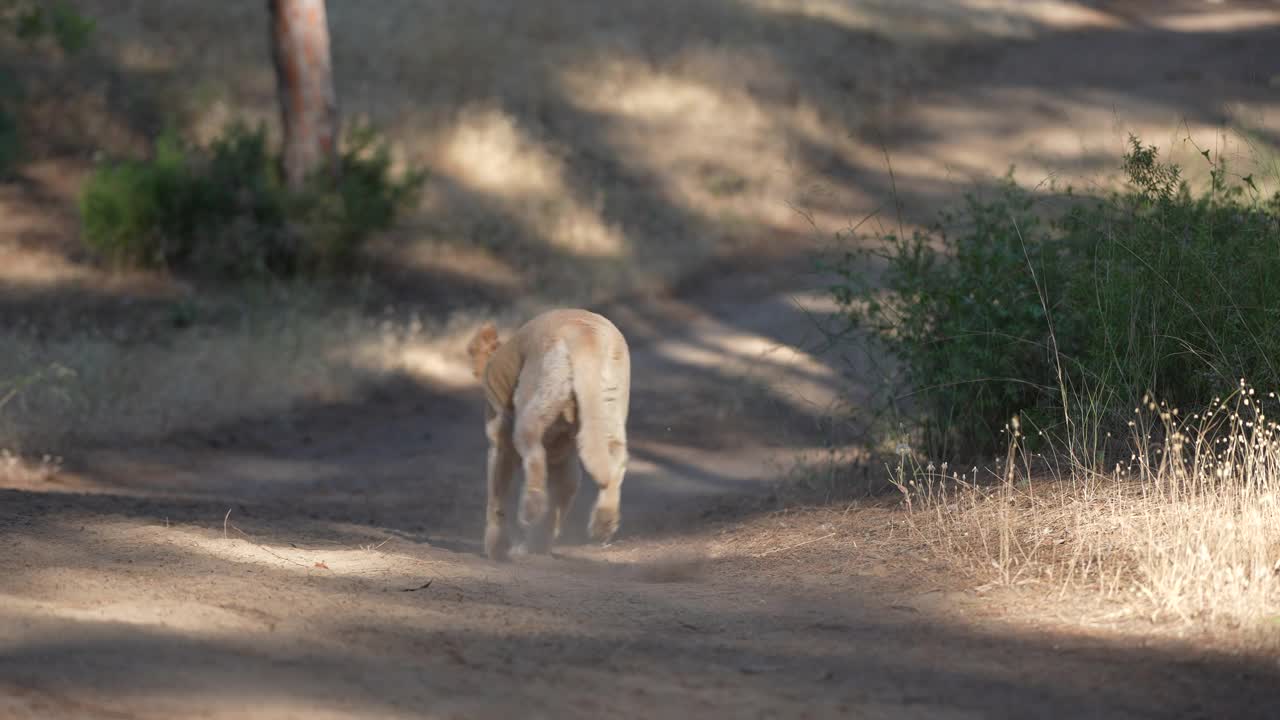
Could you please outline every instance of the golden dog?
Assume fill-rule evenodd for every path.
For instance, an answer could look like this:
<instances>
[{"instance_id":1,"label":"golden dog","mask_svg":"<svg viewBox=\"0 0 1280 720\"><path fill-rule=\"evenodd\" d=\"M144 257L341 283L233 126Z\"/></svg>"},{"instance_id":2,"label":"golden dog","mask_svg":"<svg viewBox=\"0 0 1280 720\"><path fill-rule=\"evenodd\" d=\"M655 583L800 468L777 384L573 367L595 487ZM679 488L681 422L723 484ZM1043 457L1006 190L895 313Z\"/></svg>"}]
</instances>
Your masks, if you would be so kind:
<instances>
[{"instance_id":1,"label":"golden dog","mask_svg":"<svg viewBox=\"0 0 1280 720\"><path fill-rule=\"evenodd\" d=\"M474 335L467 348L476 378L481 381L486 397L486 434L489 442L485 551L490 558L501 561L509 557L513 516L511 482L517 461L523 464L524 486L519 515L528 532L530 552L549 552L580 484L578 460L600 489L588 528L593 539L605 544L620 525L620 492L627 461L626 429L630 386L630 354L624 335L606 318L584 310L564 309L548 311L528 321L503 344L491 322L484 325Z\"/></svg>"}]
</instances>

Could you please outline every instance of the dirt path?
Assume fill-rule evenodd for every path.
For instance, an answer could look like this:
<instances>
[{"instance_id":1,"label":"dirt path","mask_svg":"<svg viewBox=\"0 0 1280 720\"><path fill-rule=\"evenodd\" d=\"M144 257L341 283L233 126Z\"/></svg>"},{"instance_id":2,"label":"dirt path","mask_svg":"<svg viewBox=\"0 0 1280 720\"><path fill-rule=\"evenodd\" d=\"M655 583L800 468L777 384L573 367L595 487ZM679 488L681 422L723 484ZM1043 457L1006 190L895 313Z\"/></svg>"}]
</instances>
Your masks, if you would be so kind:
<instances>
[{"instance_id":1,"label":"dirt path","mask_svg":"<svg viewBox=\"0 0 1280 720\"><path fill-rule=\"evenodd\" d=\"M0 560L0 718L81 718L927 717L1274 718L1280 697L1280 667L1056 623L994 602L929 567L895 531L891 512L869 508L759 514L740 498L763 492L795 453L831 440L821 419L840 393L837 371L801 351L813 336L801 306L821 309L820 297L790 292L791 267L711 283L675 299L609 309L634 342L633 465L625 487L623 534L610 549L579 545L587 492L560 556L495 565L479 556L483 440L476 394L391 380L360 405L305 408L292 416L79 456L65 473L0 489L0 529L10 546ZM927 200L950 191L951 174L997 170L1008 160L1085 158L1072 168L1086 174L1115 158L1072 145L1075 132L1097 138L1119 99L1136 124L1168 123L1170 108L1262 101L1256 78L1228 74L1259 52L1254 34L1226 46L1215 32L1174 34L1140 22L1127 31L1064 33L956 68L957 83L917 100L892 148L906 199ZM883 174L870 164L847 179L872 193L885 191ZM1073 62L1121 54L1155 59L1133 66ZM1091 3L1122 19L1139 3ZM1191 123L1218 122L1206 108Z\"/></svg>"},{"instance_id":2,"label":"dirt path","mask_svg":"<svg viewBox=\"0 0 1280 720\"><path fill-rule=\"evenodd\" d=\"M1272 670L1168 649L1138 649L1010 622L942 578L921 579L918 562L885 540L885 513L865 508L852 518L738 515L707 525L700 500L749 493L773 473L767 463L804 442L803 422L791 438L769 437L765 413L821 402L823 365L795 350L761 353L775 343L801 344L806 317L781 293L716 317L717 305L678 307L688 332L659 341L636 341L636 464L624 495L626 533L610 549L568 545L559 556L495 565L478 556L482 443L476 399L396 387L363 407L321 409L290 421L96 456L86 462L93 472L53 479L93 493L4 491L0 522L12 544L0 564L4 601L0 609L0 715L7 717L165 718L174 717L685 717L1044 717L1265 717L1280 697ZM744 360L757 370L756 391L780 390L767 407L736 407L730 420L696 392L705 363L723 372ZM638 315L628 320L634 336L646 335Z\"/></svg>"}]
</instances>

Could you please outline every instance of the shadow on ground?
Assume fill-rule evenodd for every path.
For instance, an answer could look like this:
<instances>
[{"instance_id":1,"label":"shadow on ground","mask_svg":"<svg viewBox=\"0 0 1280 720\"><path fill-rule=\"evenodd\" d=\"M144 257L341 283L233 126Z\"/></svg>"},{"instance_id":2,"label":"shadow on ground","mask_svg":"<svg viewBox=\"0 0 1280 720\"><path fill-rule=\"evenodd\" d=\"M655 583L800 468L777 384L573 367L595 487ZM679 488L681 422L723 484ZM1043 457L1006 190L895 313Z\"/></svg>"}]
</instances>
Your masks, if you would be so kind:
<instances>
[{"instance_id":1,"label":"shadow on ground","mask_svg":"<svg viewBox=\"0 0 1280 720\"><path fill-rule=\"evenodd\" d=\"M836 716L1005 717L1268 717L1280 696L1280 678L1272 660L1212 655L1171 644L1143 648L1025 628L997 628L910 606L868 580L793 574L790 561L720 557L694 576L655 581L639 561L587 557L478 568L446 550L419 545L387 555L329 523L249 525L253 546L185 521L203 513L197 505L154 505L150 517L73 530L81 521L99 522L110 508L70 507L62 499L4 492L0 524L19 536L23 558L12 552L1 562L4 632L0 634L0 694L7 701L48 713L165 713L196 706L213 715L254 709L271 718L305 711L395 717L536 715L638 717L684 713L695 707L709 716ZM333 569L290 561L276 552L327 558ZM165 583L132 582L162 570ZM354 562L338 565L343 546L352 548ZM162 526L159 513L175 512Z\"/></svg>"}]
</instances>

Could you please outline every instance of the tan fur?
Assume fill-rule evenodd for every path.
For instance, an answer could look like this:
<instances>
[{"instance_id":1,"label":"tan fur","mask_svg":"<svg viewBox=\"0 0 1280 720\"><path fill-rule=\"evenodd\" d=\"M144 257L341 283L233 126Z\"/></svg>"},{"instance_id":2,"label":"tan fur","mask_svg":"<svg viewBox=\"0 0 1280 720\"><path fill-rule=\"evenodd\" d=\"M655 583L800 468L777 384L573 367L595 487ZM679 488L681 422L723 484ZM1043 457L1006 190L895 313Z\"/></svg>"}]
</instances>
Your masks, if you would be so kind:
<instances>
[{"instance_id":1,"label":"tan fur","mask_svg":"<svg viewBox=\"0 0 1280 720\"><path fill-rule=\"evenodd\" d=\"M625 427L629 408L630 372L629 348L621 332L605 317L584 310L564 309L545 312L519 328L507 342L502 344L492 323L481 327L467 346L474 372L486 394L486 434L488 438L488 492L485 545L488 556L499 561L509 555L513 519L511 478L518 463L525 477L519 516L529 533L531 551L547 552L557 536L579 485L579 461L600 489L590 522L590 535L597 541L608 542L620 524L620 492L627 460Z\"/></svg>"}]
</instances>

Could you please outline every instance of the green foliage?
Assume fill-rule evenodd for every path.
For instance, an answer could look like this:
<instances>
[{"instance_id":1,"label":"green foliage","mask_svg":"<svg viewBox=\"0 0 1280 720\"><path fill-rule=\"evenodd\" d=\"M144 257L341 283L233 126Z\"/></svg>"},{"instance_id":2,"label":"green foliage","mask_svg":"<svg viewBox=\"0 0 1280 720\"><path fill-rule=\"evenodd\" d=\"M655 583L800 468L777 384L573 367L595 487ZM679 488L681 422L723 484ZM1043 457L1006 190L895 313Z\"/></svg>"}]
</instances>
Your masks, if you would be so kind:
<instances>
[{"instance_id":1,"label":"green foliage","mask_svg":"<svg viewBox=\"0 0 1280 720\"><path fill-rule=\"evenodd\" d=\"M1007 179L991 201L968 194L959 213L945 213L929 233L918 232L907 238L891 233L870 246L849 252L831 268L842 278L831 290L852 326L870 331L872 339L898 363L893 393L885 399L898 414L917 419L927 445L943 456L958 448L988 449L1013 411L1042 407L1052 402L1053 360L1045 311L1032 272L1060 274L1056 245L1044 242L1040 221L1032 212L1033 198ZM866 259L886 264L879 288L865 276Z\"/></svg>"},{"instance_id":2,"label":"green foliage","mask_svg":"<svg viewBox=\"0 0 1280 720\"><path fill-rule=\"evenodd\" d=\"M327 175L317 175L310 180L308 190L290 198L290 216L299 222L309 245L304 250L309 262L322 271L331 272L352 260L355 252L369 233L389 229L401 211L415 202L426 179L426 172L416 167L397 180L393 175L389 147L370 125L354 125L348 131L341 155L339 177L335 186Z\"/></svg>"},{"instance_id":3,"label":"green foliage","mask_svg":"<svg viewBox=\"0 0 1280 720\"><path fill-rule=\"evenodd\" d=\"M341 154L338 178L316 174L299 193L286 189L279 168L279 157L270 150L263 127L253 129L234 123L206 148L192 147L170 131L158 138L151 158L104 164L87 181L80 198L85 240L92 249L123 265L163 267L230 279L334 272L346 268L369 233L390 227L400 211L413 203L426 176L416 169L396 178L392 170L389 149L372 128L354 126Z\"/></svg>"},{"instance_id":4,"label":"green foliage","mask_svg":"<svg viewBox=\"0 0 1280 720\"><path fill-rule=\"evenodd\" d=\"M12 0L0 1L0 19L11 25L16 36L25 41L34 42L47 37L52 38L64 52L73 53L85 49L95 26L94 21L80 14L65 2L34 4Z\"/></svg>"},{"instance_id":5,"label":"green foliage","mask_svg":"<svg viewBox=\"0 0 1280 720\"><path fill-rule=\"evenodd\" d=\"M66 3L29 2L25 0L0 0L0 31L9 32L30 45L49 37L66 54L79 52L87 46L94 29L94 22L80 14ZM22 150L21 133L17 110L22 98L22 87L13 74L0 67L0 178L9 173L21 157Z\"/></svg>"},{"instance_id":6,"label":"green foliage","mask_svg":"<svg viewBox=\"0 0 1280 720\"><path fill-rule=\"evenodd\" d=\"M174 257L180 257L185 249L176 245L200 224L194 212L204 208L186 150L172 133L166 133L156 141L154 157L148 161L131 161L100 167L86 182L81 201L81 209L86 239L92 247L107 254L122 264L159 265Z\"/></svg>"},{"instance_id":7,"label":"green foliage","mask_svg":"<svg viewBox=\"0 0 1280 720\"><path fill-rule=\"evenodd\" d=\"M1049 213L1009 179L987 200L968 195L960 212L944 214L931 230L906 239L893 234L870 239L868 246L847 253L830 267L841 279L830 289L848 323L841 337L860 329L896 366L884 404L917 431L932 457L979 455L998 451L1008 439L1000 433L1015 415L1023 418L1023 428L1048 429L1065 419L1124 423L1137 401L1149 392L1187 410L1235 387L1242 377L1262 386L1280 384L1280 334L1275 333L1280 297L1280 198L1261 199L1251 176L1231 184L1224 165L1204 154L1211 164L1211 187L1193 195L1176 166L1159 162L1155 149L1134 139L1123 163L1130 185L1112 196ZM884 264L879 284L866 279L868 260Z\"/></svg>"},{"instance_id":8,"label":"green foliage","mask_svg":"<svg viewBox=\"0 0 1280 720\"><path fill-rule=\"evenodd\" d=\"M1125 165L1131 184L1128 192L1064 215L1060 227L1063 236L1083 249L1074 281L1066 291L1070 307L1083 321L1073 351L1087 370L1092 385L1115 395L1112 405L1131 407L1148 390L1172 405L1188 408L1234 389L1242 378L1259 387L1280 385L1280 335L1275 332L1280 311L1280 196L1261 198L1251 176L1229 184L1225 164L1203 153L1210 166L1210 187L1194 196L1185 183L1172 184L1180 175L1176 167L1158 162L1154 150L1133 139Z\"/></svg>"}]
</instances>

